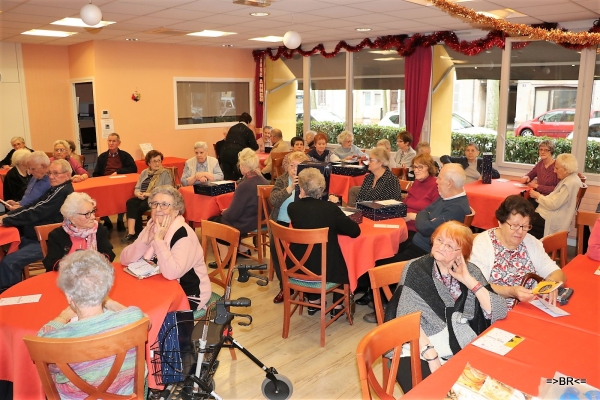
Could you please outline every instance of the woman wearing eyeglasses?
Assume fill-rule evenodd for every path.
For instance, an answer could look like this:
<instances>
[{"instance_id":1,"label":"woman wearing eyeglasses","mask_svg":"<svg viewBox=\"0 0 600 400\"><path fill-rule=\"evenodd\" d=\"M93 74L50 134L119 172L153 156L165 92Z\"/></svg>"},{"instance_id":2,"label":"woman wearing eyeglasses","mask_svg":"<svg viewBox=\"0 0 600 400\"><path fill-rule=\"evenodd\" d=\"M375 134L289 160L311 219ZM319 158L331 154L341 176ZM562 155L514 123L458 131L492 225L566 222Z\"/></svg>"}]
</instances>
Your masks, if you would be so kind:
<instances>
[{"instance_id":1,"label":"woman wearing eyeglasses","mask_svg":"<svg viewBox=\"0 0 600 400\"><path fill-rule=\"evenodd\" d=\"M65 256L79 250L94 250L104 255L112 262L115 257L107 228L97 222L95 218L96 208L96 202L87 193L75 192L68 195L60 209L60 211L64 218L62 225L50 232L47 243L48 251L43 263L47 271L58 270L59 261Z\"/></svg>"},{"instance_id":2,"label":"woman wearing eyeglasses","mask_svg":"<svg viewBox=\"0 0 600 400\"><path fill-rule=\"evenodd\" d=\"M80 164L75 158L71 157L70 147L68 142L64 140L58 140L54 142L54 156L50 158L50 163L56 159L64 159L70 164L73 171L72 174L71 181L74 183L80 182L88 178L88 173Z\"/></svg>"},{"instance_id":3,"label":"woman wearing eyeglasses","mask_svg":"<svg viewBox=\"0 0 600 400\"><path fill-rule=\"evenodd\" d=\"M478 266L495 291L506 299L509 310L515 305L515 300L524 301L529 301L534 298L531 289L520 286L524 276L529 273L534 273L548 280L566 282L566 276L544 250L543 244L527 232L532 228L531 222L534 215L534 208L524 197L517 195L511 195L504 200L496 211L496 217L500 226L481 233L475 238L471 258L471 262ZM547 297L552 304L556 304L557 290Z\"/></svg>"},{"instance_id":4,"label":"woman wearing eyeglasses","mask_svg":"<svg viewBox=\"0 0 600 400\"><path fill-rule=\"evenodd\" d=\"M208 302L212 292L202 249L195 231L186 223L182 215L185 209L183 197L172 185L165 185L154 188L150 194L148 199L151 210L151 219L139 235L135 242L125 248L120 255L120 262L124 265L128 265L143 258L155 262L164 278L171 280L177 279L189 299L190 308L194 310L204 308Z\"/></svg>"}]
</instances>

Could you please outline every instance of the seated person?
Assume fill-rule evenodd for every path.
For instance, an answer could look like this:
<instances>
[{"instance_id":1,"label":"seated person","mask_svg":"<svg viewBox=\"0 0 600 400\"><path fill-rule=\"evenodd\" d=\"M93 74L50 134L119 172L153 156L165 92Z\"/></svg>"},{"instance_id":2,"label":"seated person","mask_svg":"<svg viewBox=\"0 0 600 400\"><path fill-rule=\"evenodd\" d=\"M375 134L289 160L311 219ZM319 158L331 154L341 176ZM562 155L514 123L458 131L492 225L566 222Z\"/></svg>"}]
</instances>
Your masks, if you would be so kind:
<instances>
[{"instance_id":1,"label":"seated person","mask_svg":"<svg viewBox=\"0 0 600 400\"><path fill-rule=\"evenodd\" d=\"M174 185L170 172L162 166L163 154L156 150L150 150L145 157L145 161L148 168L142 172L134 189L134 197L129 199L126 204L127 214L127 235L120 241L125 244L134 241L142 230L142 215L150 209L147 198L155 187L165 185Z\"/></svg>"},{"instance_id":2,"label":"seated person","mask_svg":"<svg viewBox=\"0 0 600 400\"><path fill-rule=\"evenodd\" d=\"M556 147L552 140L543 140L538 145L538 149L540 160L533 168L531 171L520 179L518 181L529 186L538 192L544 195L547 195L551 193L560 181L554 167L555 162L554 155ZM537 203L533 205L537 207Z\"/></svg>"},{"instance_id":3,"label":"seated person","mask_svg":"<svg viewBox=\"0 0 600 400\"><path fill-rule=\"evenodd\" d=\"M7 200L8 206L7 208L12 211L20 207L25 207L30 205L45 193L50 187L49 175L47 174L50 163L48 156L43 151L35 151L28 156L26 160L26 165L28 170L31 175L23 196L19 201L11 200Z\"/></svg>"},{"instance_id":4,"label":"seated person","mask_svg":"<svg viewBox=\"0 0 600 400\"><path fill-rule=\"evenodd\" d=\"M74 183L80 182L88 178L88 174L86 170L81 166L78 160L70 156L70 148L68 143L64 140L58 140L54 142L54 157L50 157L50 163L56 159L64 159L70 164L73 171L73 175L70 180Z\"/></svg>"},{"instance_id":5,"label":"seated person","mask_svg":"<svg viewBox=\"0 0 600 400\"><path fill-rule=\"evenodd\" d=\"M528 273L534 273L547 280L566 281L566 276L544 250L543 244L527 232L531 229L531 221L534 215L534 208L524 197L517 195L511 195L505 199L495 213L500 226L478 234L474 240L471 262L478 266L484 276L492 285L493 290L506 299L509 310L514 306L516 298L520 301L530 301L535 297L529 288L520 286L522 278ZM551 303L556 304L557 290L547 296Z\"/></svg>"},{"instance_id":6,"label":"seated person","mask_svg":"<svg viewBox=\"0 0 600 400\"><path fill-rule=\"evenodd\" d=\"M256 140L259 147L258 152L265 153L265 146L270 147L271 147L271 133L273 128L270 126L264 126L262 129L262 136Z\"/></svg>"},{"instance_id":7,"label":"seated person","mask_svg":"<svg viewBox=\"0 0 600 400\"><path fill-rule=\"evenodd\" d=\"M54 338L76 338L105 333L128 325L141 319L145 316L137 306L126 307L107 297L114 283L114 268L103 255L91 250L83 250L69 255L61 261L56 285L64 292L69 304L58 316L44 325L37 334L41 337ZM99 387L109 373L113 362L107 363L104 358L70 365L78 376L94 387ZM135 347L127 352L118 377L107 392L122 395L134 394ZM61 399L83 398L87 396L68 380L53 363L49 368ZM77 321L70 322L73 317L78 317Z\"/></svg>"},{"instance_id":8,"label":"seated person","mask_svg":"<svg viewBox=\"0 0 600 400\"><path fill-rule=\"evenodd\" d=\"M388 167L389 167L391 171L392 168L397 168L397 166L394 158L391 157L391 145L388 139L382 139L378 141L376 146L385 149L390 155L390 159Z\"/></svg>"},{"instance_id":9,"label":"seated person","mask_svg":"<svg viewBox=\"0 0 600 400\"><path fill-rule=\"evenodd\" d=\"M418 143L416 149L416 153L417 155L424 154L431 156L431 148L429 142L425 142L423 141ZM438 162L434 160L433 162L436 169L434 176L438 177L437 176L438 174L441 169L441 167ZM408 180L410 181L414 181L415 179L415 174L411 167L411 171L409 171L408 176Z\"/></svg>"},{"instance_id":10,"label":"seated person","mask_svg":"<svg viewBox=\"0 0 600 400\"><path fill-rule=\"evenodd\" d=\"M306 145L306 148L311 149L313 148L315 144L314 142L317 132L310 130L308 131L307 131L304 137Z\"/></svg>"},{"instance_id":11,"label":"seated person","mask_svg":"<svg viewBox=\"0 0 600 400\"><path fill-rule=\"evenodd\" d=\"M368 156L364 153L356 146L353 143L354 135L349 131L343 131L338 135L337 139L338 143L342 146L337 147L333 152L340 160L349 161L361 159L365 160Z\"/></svg>"},{"instance_id":12,"label":"seated person","mask_svg":"<svg viewBox=\"0 0 600 400\"><path fill-rule=\"evenodd\" d=\"M298 151L304 152L305 150L304 139L300 137L295 137L291 139L291 151L295 152Z\"/></svg>"},{"instance_id":13,"label":"seated person","mask_svg":"<svg viewBox=\"0 0 600 400\"><path fill-rule=\"evenodd\" d=\"M182 186L186 186L204 183L211 181L218 181L223 180L224 176L222 171L216 158L208 156L208 145L204 142L199 141L194 144L194 151L196 156L191 158L186 161L184 170L181 179Z\"/></svg>"},{"instance_id":14,"label":"seated person","mask_svg":"<svg viewBox=\"0 0 600 400\"><path fill-rule=\"evenodd\" d=\"M340 158L332 152L326 148L327 146L327 136L322 133L318 133L314 139L315 146L307 153L311 160L315 162L336 162L340 160Z\"/></svg>"},{"instance_id":15,"label":"seated person","mask_svg":"<svg viewBox=\"0 0 600 400\"><path fill-rule=\"evenodd\" d=\"M292 227L299 229L312 229L328 227L327 258L326 281L345 285L349 283L347 266L340 248L337 235L344 235L354 238L360 236L360 226L345 215L341 209L332 202L320 200L325 187L325 180L320 171L315 168L305 168L298 176L298 182L300 190L299 201L291 203L288 207L288 213ZM317 274L321 274L321 247L316 245L305 263L306 268ZM306 251L306 246L297 244L290 248L298 256ZM308 294L308 301L314 303L318 301L318 295ZM313 316L320 309L309 307L307 313ZM334 292L333 302L338 300L344 295ZM332 316L336 315L342 307L340 306L332 310Z\"/></svg>"},{"instance_id":16,"label":"seated person","mask_svg":"<svg viewBox=\"0 0 600 400\"><path fill-rule=\"evenodd\" d=\"M183 198L179 191L170 185L156 186L150 194L148 199L152 212L151 219L135 241L124 249L120 256L120 262L124 265L128 265L142 258L156 262L163 277L169 280L177 280L188 297L191 310L205 308L211 296L211 285L204 260L203 251L195 231L186 223L182 215L186 209Z\"/></svg>"},{"instance_id":17,"label":"seated person","mask_svg":"<svg viewBox=\"0 0 600 400\"><path fill-rule=\"evenodd\" d=\"M413 139L412 135L408 131L398 133L397 140L398 151L396 152L395 161L396 166L400 168L410 168L412 165L412 161L416 154L415 150L411 146Z\"/></svg>"},{"instance_id":18,"label":"seated person","mask_svg":"<svg viewBox=\"0 0 600 400\"><path fill-rule=\"evenodd\" d=\"M76 153L76 146L74 141L72 140L66 139L65 141L69 144L69 148L71 157L75 157L77 160L81 160L81 158L82 156Z\"/></svg>"},{"instance_id":19,"label":"seated person","mask_svg":"<svg viewBox=\"0 0 600 400\"><path fill-rule=\"evenodd\" d=\"M482 167L483 162L482 158L479 158L479 148L475 143L470 143L465 150L465 156L455 157L451 157L447 155L440 157L440 161L444 164L451 163L458 163L464 168L467 178L466 183L474 182L481 179ZM492 178L496 179L500 178L500 174L496 169L492 168Z\"/></svg>"},{"instance_id":20,"label":"seated person","mask_svg":"<svg viewBox=\"0 0 600 400\"><path fill-rule=\"evenodd\" d=\"M5 158L0 161L0 167L6 169L10 168L12 161L12 157L15 151L21 149L26 149L33 153L33 150L25 146L25 139L22 137L16 136L12 138L10 142L13 149L9 151Z\"/></svg>"},{"instance_id":21,"label":"seated person","mask_svg":"<svg viewBox=\"0 0 600 400\"><path fill-rule=\"evenodd\" d=\"M99 225L95 218L96 202L86 193L74 192L69 195L59 210L64 218L62 225L50 232L47 242L47 254L42 261L47 271L57 270L60 260L67 255L80 250L92 250L101 252L111 263L115 257L108 230L104 225Z\"/></svg>"},{"instance_id":22,"label":"seated person","mask_svg":"<svg viewBox=\"0 0 600 400\"><path fill-rule=\"evenodd\" d=\"M390 154L387 150L378 147L371 151L368 167L368 173L365 178L356 197L356 202L367 201L386 200L390 199L401 200L401 191L398 178L392 173L388 167L390 159Z\"/></svg>"},{"instance_id":23,"label":"seated person","mask_svg":"<svg viewBox=\"0 0 600 400\"><path fill-rule=\"evenodd\" d=\"M420 361L423 379L435 372L439 367L473 340L493 323L506 317L507 309L505 300L494 292L488 283L485 276L474 263L468 262L472 246L472 231L457 221L450 221L439 226L433 233L431 237L433 245L430 253L408 262L403 270L399 285L388 305L386 316L400 317L415 312L421 312L419 345L421 357ZM397 380L405 394L412 388L409 346L407 343L403 348L397 376ZM452 324L448 325L450 319Z\"/></svg>"},{"instance_id":24,"label":"seated person","mask_svg":"<svg viewBox=\"0 0 600 400\"><path fill-rule=\"evenodd\" d=\"M404 202L407 206L407 212L413 214L418 213L430 205L439 198L439 194L436 182L436 177L437 171L434 160L427 154L418 154L413 160L413 169L415 178L414 182L410 188ZM411 219L407 221L407 226L409 233L409 239L410 241L416 232L415 221Z\"/></svg>"},{"instance_id":25,"label":"seated person","mask_svg":"<svg viewBox=\"0 0 600 400\"><path fill-rule=\"evenodd\" d=\"M12 200L14 202L20 201L24 195L31 177L28 173L27 159L32 153L27 149L18 149L13 154L11 168L4 177L3 192L3 199L6 201Z\"/></svg>"},{"instance_id":26,"label":"seated person","mask_svg":"<svg viewBox=\"0 0 600 400\"><path fill-rule=\"evenodd\" d=\"M600 218L596 220L596 221L591 231L588 244L586 255L590 258L594 260L600 261Z\"/></svg>"},{"instance_id":27,"label":"seated person","mask_svg":"<svg viewBox=\"0 0 600 400\"><path fill-rule=\"evenodd\" d=\"M62 222L63 220L60 210L67 196L73 192L73 187L70 180L72 172L70 164L63 159L52 161L48 172L50 184L50 188L31 205L17 208L0 217L0 226L13 226L18 228L21 236L21 241L18 250L5 256L0 263L0 288L6 288L21 282L23 269L31 263L42 260L43 256L41 246L38 240L34 227L38 225L43 225Z\"/></svg>"},{"instance_id":28,"label":"seated person","mask_svg":"<svg viewBox=\"0 0 600 400\"><path fill-rule=\"evenodd\" d=\"M281 130L275 128L271 132L272 149L270 153L265 162L265 165L261 171L263 175L266 179L271 179L272 165L272 154L280 152L289 152L290 148L288 144L283 139Z\"/></svg>"},{"instance_id":29,"label":"seated person","mask_svg":"<svg viewBox=\"0 0 600 400\"><path fill-rule=\"evenodd\" d=\"M572 220L576 210L577 195L582 183L577 173L578 163L575 157L571 154L561 154L556 159L554 165L554 169L560 181L550 194L544 195L537 191L533 190L529 192L529 196L538 202L538 206L535 211L535 215L531 222L533 226L531 234L538 239L563 230L569 231Z\"/></svg>"}]
</instances>

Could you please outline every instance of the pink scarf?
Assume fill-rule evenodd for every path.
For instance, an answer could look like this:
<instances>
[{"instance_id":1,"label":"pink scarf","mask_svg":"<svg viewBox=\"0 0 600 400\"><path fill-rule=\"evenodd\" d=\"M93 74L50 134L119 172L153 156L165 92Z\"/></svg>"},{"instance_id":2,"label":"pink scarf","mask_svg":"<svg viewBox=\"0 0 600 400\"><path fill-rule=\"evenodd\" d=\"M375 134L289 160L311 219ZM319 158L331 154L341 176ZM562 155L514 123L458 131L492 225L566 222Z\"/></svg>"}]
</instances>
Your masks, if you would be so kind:
<instances>
[{"instance_id":1,"label":"pink scarf","mask_svg":"<svg viewBox=\"0 0 600 400\"><path fill-rule=\"evenodd\" d=\"M168 229L164 239L170 246L170 242L173 236L178 229L185 225L185 220L182 215L178 215L171 223ZM154 258L155 252L153 246L150 246L144 254L143 258L146 260L150 260ZM151 232L150 230L147 234L153 237L157 226L154 225Z\"/></svg>"},{"instance_id":2,"label":"pink scarf","mask_svg":"<svg viewBox=\"0 0 600 400\"><path fill-rule=\"evenodd\" d=\"M94 227L85 229L78 228L69 220L66 217L63 222L62 226L65 232L71 237L83 238L86 239L86 249L93 250L97 251L97 244L96 235L98 228L98 222L94 220Z\"/></svg>"}]
</instances>

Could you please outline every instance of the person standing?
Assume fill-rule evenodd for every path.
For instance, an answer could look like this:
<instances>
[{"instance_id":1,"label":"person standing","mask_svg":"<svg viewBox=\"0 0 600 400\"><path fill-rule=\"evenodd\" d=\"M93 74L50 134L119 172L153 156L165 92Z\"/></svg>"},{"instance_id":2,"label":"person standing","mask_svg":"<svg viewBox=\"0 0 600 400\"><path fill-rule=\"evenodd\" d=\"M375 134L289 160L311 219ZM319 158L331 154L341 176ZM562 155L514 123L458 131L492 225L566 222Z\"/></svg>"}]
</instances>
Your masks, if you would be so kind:
<instances>
[{"instance_id":1,"label":"person standing","mask_svg":"<svg viewBox=\"0 0 600 400\"><path fill-rule=\"evenodd\" d=\"M239 180L242 176L237 166L239 152L246 148L250 148L255 151L259 149L254 133L248 126L252 121L252 117L248 113L244 112L239 116L239 123L232 126L227 133L223 146L220 153L220 161L225 180Z\"/></svg>"}]
</instances>

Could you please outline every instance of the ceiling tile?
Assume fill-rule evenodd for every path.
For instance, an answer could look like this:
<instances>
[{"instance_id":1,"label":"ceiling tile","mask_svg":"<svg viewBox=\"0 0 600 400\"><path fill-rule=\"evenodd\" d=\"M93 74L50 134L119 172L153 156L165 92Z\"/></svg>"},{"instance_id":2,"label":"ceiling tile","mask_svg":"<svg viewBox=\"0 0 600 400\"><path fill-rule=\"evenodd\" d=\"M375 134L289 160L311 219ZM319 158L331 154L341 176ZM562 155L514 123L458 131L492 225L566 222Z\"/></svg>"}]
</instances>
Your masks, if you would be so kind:
<instances>
[{"instance_id":1,"label":"ceiling tile","mask_svg":"<svg viewBox=\"0 0 600 400\"><path fill-rule=\"evenodd\" d=\"M319 9L315 10L311 10L309 14L315 15L319 15L324 16L330 18L334 15L336 18L340 18L353 17L360 16L365 14L365 10L349 7L330 7L328 8Z\"/></svg>"},{"instance_id":2,"label":"ceiling tile","mask_svg":"<svg viewBox=\"0 0 600 400\"><path fill-rule=\"evenodd\" d=\"M105 5L101 9L103 13L129 14L132 15L144 15L154 13L160 11L166 7L161 7L146 5L145 3L139 2L136 3L119 1L114 1Z\"/></svg>"},{"instance_id":3,"label":"ceiling tile","mask_svg":"<svg viewBox=\"0 0 600 400\"><path fill-rule=\"evenodd\" d=\"M206 12L187 10L176 8L171 8L147 15L148 17L167 18L180 20L184 21L208 17L213 13Z\"/></svg>"},{"instance_id":4,"label":"ceiling tile","mask_svg":"<svg viewBox=\"0 0 600 400\"><path fill-rule=\"evenodd\" d=\"M417 19L435 17L444 16L449 15L433 7L419 7L405 10L393 11L389 11L388 15L405 19Z\"/></svg>"},{"instance_id":5,"label":"ceiling tile","mask_svg":"<svg viewBox=\"0 0 600 400\"><path fill-rule=\"evenodd\" d=\"M394 0L376 0L374 1L359 3L351 4L350 7L365 10L371 12L387 13L395 11L399 11L403 10L425 8L432 8L430 7L422 6L414 3L402 1Z\"/></svg>"},{"instance_id":6,"label":"ceiling tile","mask_svg":"<svg viewBox=\"0 0 600 400\"><path fill-rule=\"evenodd\" d=\"M10 10L15 7L20 5L25 0L17 1L8 1L0 0L0 11L1 11L5 12Z\"/></svg>"},{"instance_id":7,"label":"ceiling tile","mask_svg":"<svg viewBox=\"0 0 600 400\"><path fill-rule=\"evenodd\" d=\"M80 11L76 8L71 8L51 7L29 4L23 4L12 9L11 9L10 13L18 13L22 14L43 16L50 17L54 17L57 19L68 17Z\"/></svg>"},{"instance_id":8,"label":"ceiling tile","mask_svg":"<svg viewBox=\"0 0 600 400\"><path fill-rule=\"evenodd\" d=\"M271 9L275 9L288 11L293 12L305 12L325 8L330 8L332 4L328 4L320 1L312 0L306 0L298 1L289 0L285 1L277 1L272 3L270 7L265 8Z\"/></svg>"},{"instance_id":9,"label":"ceiling tile","mask_svg":"<svg viewBox=\"0 0 600 400\"><path fill-rule=\"evenodd\" d=\"M127 20L127 23L132 24L145 25L159 27L170 25L182 22L185 22L182 20L164 18L160 18L149 16L140 16L142 17L137 17Z\"/></svg>"},{"instance_id":10,"label":"ceiling tile","mask_svg":"<svg viewBox=\"0 0 600 400\"><path fill-rule=\"evenodd\" d=\"M177 7L177 8L189 10L200 11L204 12L208 11L212 13L224 13L238 10L242 7L248 9L254 10L258 10L261 8L247 6L243 6L235 4L231 1L223 2L212 0L196 0L196 1L185 4Z\"/></svg>"}]
</instances>

